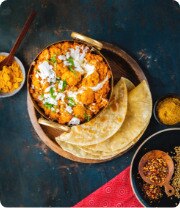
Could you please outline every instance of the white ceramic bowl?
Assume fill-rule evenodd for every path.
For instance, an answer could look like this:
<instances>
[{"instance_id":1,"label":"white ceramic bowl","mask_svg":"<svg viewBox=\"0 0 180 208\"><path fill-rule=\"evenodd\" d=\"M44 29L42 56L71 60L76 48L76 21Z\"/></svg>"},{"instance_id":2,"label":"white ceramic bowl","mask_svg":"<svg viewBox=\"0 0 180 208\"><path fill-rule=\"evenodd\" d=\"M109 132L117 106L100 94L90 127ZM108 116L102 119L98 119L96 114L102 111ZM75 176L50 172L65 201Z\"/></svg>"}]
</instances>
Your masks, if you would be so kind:
<instances>
[{"instance_id":1,"label":"white ceramic bowl","mask_svg":"<svg viewBox=\"0 0 180 208\"><path fill-rule=\"evenodd\" d=\"M19 65L23 75L23 80L20 85L19 88L10 93L0 93L0 98L3 98L12 96L19 92L23 86L25 82L26 76L25 69L21 61L16 57L14 57L16 61ZM10 54L5 52L0 52L0 55L8 56Z\"/></svg>"}]
</instances>

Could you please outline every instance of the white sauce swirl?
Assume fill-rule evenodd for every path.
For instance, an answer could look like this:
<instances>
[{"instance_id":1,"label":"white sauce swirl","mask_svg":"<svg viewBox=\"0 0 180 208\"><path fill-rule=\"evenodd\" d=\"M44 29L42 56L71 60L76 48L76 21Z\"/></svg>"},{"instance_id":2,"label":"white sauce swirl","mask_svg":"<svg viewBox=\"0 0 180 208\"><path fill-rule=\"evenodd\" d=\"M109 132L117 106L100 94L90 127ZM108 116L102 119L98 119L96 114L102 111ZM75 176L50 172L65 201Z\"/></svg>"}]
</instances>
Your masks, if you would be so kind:
<instances>
[{"instance_id":1,"label":"white sauce swirl","mask_svg":"<svg viewBox=\"0 0 180 208\"><path fill-rule=\"evenodd\" d=\"M104 85L107 80L108 82L108 74L106 77L102 82L97 84L96 86L90 87L93 91L97 91L101 89Z\"/></svg>"}]
</instances>

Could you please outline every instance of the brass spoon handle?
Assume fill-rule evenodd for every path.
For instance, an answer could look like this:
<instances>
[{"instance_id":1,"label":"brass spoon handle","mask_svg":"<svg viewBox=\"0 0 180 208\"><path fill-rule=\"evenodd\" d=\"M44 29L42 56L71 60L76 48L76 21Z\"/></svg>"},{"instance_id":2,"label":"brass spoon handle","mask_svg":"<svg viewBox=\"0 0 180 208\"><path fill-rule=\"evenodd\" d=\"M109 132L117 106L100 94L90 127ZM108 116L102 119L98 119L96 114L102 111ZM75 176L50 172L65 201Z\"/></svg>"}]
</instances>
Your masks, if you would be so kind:
<instances>
[{"instance_id":1,"label":"brass spoon handle","mask_svg":"<svg viewBox=\"0 0 180 208\"><path fill-rule=\"evenodd\" d=\"M70 131L70 127L56 123L52 121L47 120L41 117L41 118L38 119L38 123L43 125L51 127L65 132L69 132Z\"/></svg>"},{"instance_id":2,"label":"brass spoon handle","mask_svg":"<svg viewBox=\"0 0 180 208\"><path fill-rule=\"evenodd\" d=\"M174 189L169 183L165 184L164 183L165 193L168 195L166 196L170 196L174 195L175 190Z\"/></svg>"},{"instance_id":3,"label":"brass spoon handle","mask_svg":"<svg viewBox=\"0 0 180 208\"><path fill-rule=\"evenodd\" d=\"M72 32L71 35L72 38L75 39L79 40L92 46L93 46L99 50L101 50L103 48L103 44L100 42L88 37L78 33L74 32Z\"/></svg>"}]
</instances>

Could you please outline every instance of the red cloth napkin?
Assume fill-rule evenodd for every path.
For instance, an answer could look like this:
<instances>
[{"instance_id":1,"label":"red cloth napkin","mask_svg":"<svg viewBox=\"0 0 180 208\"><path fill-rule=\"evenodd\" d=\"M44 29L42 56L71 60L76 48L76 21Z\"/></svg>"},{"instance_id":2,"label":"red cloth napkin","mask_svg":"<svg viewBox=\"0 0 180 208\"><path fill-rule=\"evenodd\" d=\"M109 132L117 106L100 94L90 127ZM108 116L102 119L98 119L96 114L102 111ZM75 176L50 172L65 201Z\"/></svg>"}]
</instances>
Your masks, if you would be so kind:
<instances>
[{"instance_id":1,"label":"red cloth napkin","mask_svg":"<svg viewBox=\"0 0 180 208\"><path fill-rule=\"evenodd\" d=\"M105 207L103 206L110 207L142 207L142 206L136 198L131 187L130 180L130 167L128 167L115 177L91 194L75 205L74 207Z\"/></svg>"}]
</instances>

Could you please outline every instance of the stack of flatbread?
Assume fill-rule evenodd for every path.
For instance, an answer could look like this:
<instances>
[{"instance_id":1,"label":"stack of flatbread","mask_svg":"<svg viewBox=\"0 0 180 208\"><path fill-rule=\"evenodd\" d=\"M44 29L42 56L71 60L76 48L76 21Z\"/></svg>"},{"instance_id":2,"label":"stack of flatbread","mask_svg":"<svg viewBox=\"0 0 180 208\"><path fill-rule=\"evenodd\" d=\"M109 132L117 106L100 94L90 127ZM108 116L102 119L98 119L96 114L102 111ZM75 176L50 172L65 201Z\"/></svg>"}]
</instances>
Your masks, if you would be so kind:
<instances>
[{"instance_id":1,"label":"stack of flatbread","mask_svg":"<svg viewBox=\"0 0 180 208\"><path fill-rule=\"evenodd\" d=\"M62 149L80 158L92 159L97 160L108 160L117 156L123 153L137 142L144 132L148 125L151 117L152 111L152 100L150 91L146 81L142 81L139 85L135 87L133 83L127 79L121 78L114 88L112 98L108 107L101 112L98 116L86 123L78 126L72 126L70 133L64 133L57 137L56 138L57 143L61 146Z\"/></svg>"}]
</instances>

